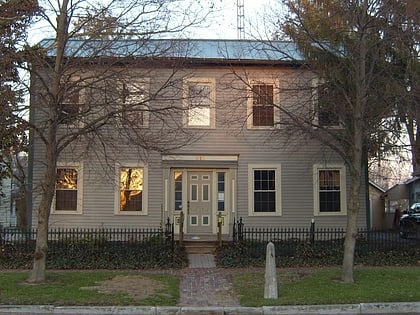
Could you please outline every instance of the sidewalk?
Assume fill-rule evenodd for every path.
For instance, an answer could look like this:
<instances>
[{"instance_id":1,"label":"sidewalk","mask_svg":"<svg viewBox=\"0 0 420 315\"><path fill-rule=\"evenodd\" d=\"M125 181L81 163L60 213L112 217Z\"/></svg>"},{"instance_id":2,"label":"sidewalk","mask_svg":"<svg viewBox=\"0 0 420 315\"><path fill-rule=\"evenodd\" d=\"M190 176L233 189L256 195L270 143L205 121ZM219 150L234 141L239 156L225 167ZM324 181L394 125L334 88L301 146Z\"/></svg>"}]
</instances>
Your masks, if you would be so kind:
<instances>
[{"instance_id":1,"label":"sidewalk","mask_svg":"<svg viewBox=\"0 0 420 315\"><path fill-rule=\"evenodd\" d=\"M239 299L233 292L233 286L231 280L232 269L216 268L213 255L201 254L193 254L189 257L189 267L176 272L180 277L180 300L178 306L174 307L134 307L65 307L43 306L0 306L0 315L32 314L41 315L53 314L68 315L84 314L103 315L181 315L299 315L336 315L340 314L351 315L373 315L377 314L420 315L420 302L408 303L369 303L334 305L275 306L269 307L257 307L253 308L240 306Z\"/></svg>"}]
</instances>

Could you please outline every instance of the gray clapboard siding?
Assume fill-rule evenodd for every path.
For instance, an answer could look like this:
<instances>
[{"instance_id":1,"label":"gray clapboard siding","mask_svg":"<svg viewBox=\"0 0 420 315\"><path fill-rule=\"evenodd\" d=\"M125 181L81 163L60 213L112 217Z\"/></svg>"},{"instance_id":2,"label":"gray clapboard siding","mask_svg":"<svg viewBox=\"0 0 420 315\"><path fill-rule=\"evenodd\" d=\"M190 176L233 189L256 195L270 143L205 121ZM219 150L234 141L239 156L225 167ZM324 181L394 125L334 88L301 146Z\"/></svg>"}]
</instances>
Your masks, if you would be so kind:
<instances>
[{"instance_id":1,"label":"gray clapboard siding","mask_svg":"<svg viewBox=\"0 0 420 315\"><path fill-rule=\"evenodd\" d=\"M191 76L216 79L216 129L186 129L196 134L202 133L202 137L197 141L177 150L173 150L171 154L220 154L239 155L237 178L237 212L235 218L243 217L245 223L249 226L308 226L314 217L313 202L313 165L324 162L340 162L339 158L327 148L323 147L316 141L294 140L287 143L288 134L280 128L272 138L267 138L272 131L248 130L246 123L247 108L246 103L246 85L235 80L231 67L202 67L177 72L175 82L164 92L173 99L150 101L151 108L170 105L173 101L177 106L182 107L182 78ZM51 226L112 227L121 226L133 227L160 226L162 218L162 207L164 199L162 162L160 154L156 152L148 152L148 215L128 216L114 214L115 188L113 184L115 173L112 164L110 169L104 170L103 164L96 160L94 154L82 161L84 165L83 202L83 213L79 215L51 214ZM248 207L248 164L281 164L281 176L282 216L248 217ZM280 102L286 106L294 106L299 96L294 92L286 92L288 86L297 81L309 81L310 77L289 68L267 68L263 71L257 67L246 69L248 78L278 79L280 87L284 92L280 94ZM118 154L114 154L109 157L122 163L138 161L143 157L135 147L119 143ZM151 81L151 90L155 91L173 74L173 70L161 68L157 70L139 70L139 73L147 73ZM34 146L35 150L33 175L35 183L42 179L42 162L44 149L40 142L35 139ZM323 216L315 218L317 226L345 226L346 216ZM59 160L70 160L76 151L68 149ZM359 213L359 225L365 225L366 219L364 206ZM154 126L159 124L158 119L151 115L149 132L154 132ZM40 200L35 190L33 204L35 210ZM174 113L173 118L182 121L182 111ZM235 72L244 73L244 68L236 67ZM364 195L361 195L361 205L365 204ZM36 226L36 212L32 223ZM349 172L347 172L347 181L349 184ZM169 126L174 123L168 120ZM109 132L114 132L110 127Z\"/></svg>"}]
</instances>

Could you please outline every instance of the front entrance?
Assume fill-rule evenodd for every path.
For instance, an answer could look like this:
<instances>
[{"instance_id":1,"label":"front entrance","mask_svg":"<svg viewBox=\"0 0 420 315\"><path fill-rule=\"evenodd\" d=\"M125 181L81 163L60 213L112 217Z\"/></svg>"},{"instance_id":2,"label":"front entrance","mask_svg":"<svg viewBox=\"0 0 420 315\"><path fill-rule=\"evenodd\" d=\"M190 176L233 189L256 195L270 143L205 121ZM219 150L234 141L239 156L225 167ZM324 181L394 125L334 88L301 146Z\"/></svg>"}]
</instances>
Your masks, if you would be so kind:
<instances>
[{"instance_id":1,"label":"front entrance","mask_svg":"<svg viewBox=\"0 0 420 315\"><path fill-rule=\"evenodd\" d=\"M168 207L175 223L175 233L180 234L181 218L183 218L182 228L185 236L193 238L197 237L202 239L208 236L215 237L218 232L218 221L220 221L222 226L222 234L229 234L230 221L234 213L235 199L232 197L235 190L234 170L226 168L171 168L170 173L171 180L168 183L169 189L165 189L167 192Z\"/></svg>"},{"instance_id":2,"label":"front entrance","mask_svg":"<svg viewBox=\"0 0 420 315\"><path fill-rule=\"evenodd\" d=\"M213 198L212 179L212 172L206 171L189 171L187 181L187 202L186 225L186 229L187 233L198 234L211 234L214 219L212 214L213 210L212 202Z\"/></svg>"}]
</instances>

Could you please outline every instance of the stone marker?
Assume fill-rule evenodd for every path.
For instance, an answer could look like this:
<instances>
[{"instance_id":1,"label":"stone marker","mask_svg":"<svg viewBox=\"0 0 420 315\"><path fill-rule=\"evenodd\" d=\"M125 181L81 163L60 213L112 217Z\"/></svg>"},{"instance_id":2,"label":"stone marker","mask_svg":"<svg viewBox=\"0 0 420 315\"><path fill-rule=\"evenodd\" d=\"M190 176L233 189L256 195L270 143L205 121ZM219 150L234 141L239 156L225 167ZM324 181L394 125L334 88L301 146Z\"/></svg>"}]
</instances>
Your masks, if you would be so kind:
<instances>
[{"instance_id":1,"label":"stone marker","mask_svg":"<svg viewBox=\"0 0 420 315\"><path fill-rule=\"evenodd\" d=\"M277 278L276 270L275 255L275 248L273 243L269 242L267 245L266 254L266 265L265 278L265 282L264 299L278 299Z\"/></svg>"}]
</instances>

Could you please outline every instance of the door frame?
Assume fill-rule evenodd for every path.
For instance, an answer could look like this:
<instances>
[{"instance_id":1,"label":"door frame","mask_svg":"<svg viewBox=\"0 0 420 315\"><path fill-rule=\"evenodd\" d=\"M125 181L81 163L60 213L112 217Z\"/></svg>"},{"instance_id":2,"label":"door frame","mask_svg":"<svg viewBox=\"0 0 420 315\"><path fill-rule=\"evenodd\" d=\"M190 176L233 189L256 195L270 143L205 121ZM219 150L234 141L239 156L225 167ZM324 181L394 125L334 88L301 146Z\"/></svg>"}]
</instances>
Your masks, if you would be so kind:
<instances>
[{"instance_id":1,"label":"door frame","mask_svg":"<svg viewBox=\"0 0 420 315\"><path fill-rule=\"evenodd\" d=\"M169 176L169 180L165 180L165 191L166 208L170 217L172 217L175 224L174 234L179 234L181 211L184 213L184 233L188 235L205 235L209 233L191 233L188 230L188 202L187 197L189 188L189 172L207 172L211 173L211 204L212 202L210 214L211 235L217 235L218 231L218 214L220 213L222 217L222 234L225 235L230 233L233 217L236 211L235 207L236 203L236 179L235 181L236 170L231 168L190 168L192 167L179 168L175 167L170 169ZM181 188L180 181L176 186L175 179L175 174L178 172L182 173L182 204L179 200L176 204L175 195L175 188ZM224 173L224 190L223 192L218 189L219 185L218 178L218 173ZM219 202L223 202L224 210L218 211ZM178 197L181 193L177 191ZM176 209L176 205L181 209Z\"/></svg>"}]
</instances>

